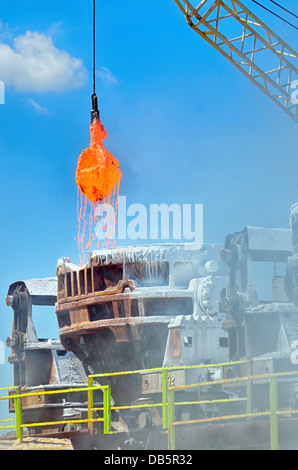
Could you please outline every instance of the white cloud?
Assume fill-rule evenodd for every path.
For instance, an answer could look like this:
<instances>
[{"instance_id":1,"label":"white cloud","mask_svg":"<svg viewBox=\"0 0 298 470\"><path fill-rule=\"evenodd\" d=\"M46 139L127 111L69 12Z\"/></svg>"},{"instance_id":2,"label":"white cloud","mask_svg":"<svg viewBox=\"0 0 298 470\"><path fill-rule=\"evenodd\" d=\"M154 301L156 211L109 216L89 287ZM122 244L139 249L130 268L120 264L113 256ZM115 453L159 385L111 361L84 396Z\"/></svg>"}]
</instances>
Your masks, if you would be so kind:
<instances>
[{"instance_id":1,"label":"white cloud","mask_svg":"<svg viewBox=\"0 0 298 470\"><path fill-rule=\"evenodd\" d=\"M49 113L48 109L42 106L34 100L30 98L30 99L27 100L28 104L33 107L33 109L38 113L36 114L45 115L49 114Z\"/></svg>"},{"instance_id":2,"label":"white cloud","mask_svg":"<svg viewBox=\"0 0 298 470\"><path fill-rule=\"evenodd\" d=\"M15 38L13 42L14 48L0 41L0 79L4 81L6 87L13 87L16 91L23 92L59 92L64 90L80 88L85 83L87 76L87 71L84 66L82 60L73 57L67 52L56 48L50 36L37 32L26 31L26 33Z\"/></svg>"},{"instance_id":3,"label":"white cloud","mask_svg":"<svg viewBox=\"0 0 298 470\"><path fill-rule=\"evenodd\" d=\"M98 72L97 70L97 74L100 78L106 85L117 84L118 84L118 80L117 79L114 75L109 69L105 67L101 67L101 68Z\"/></svg>"}]
</instances>

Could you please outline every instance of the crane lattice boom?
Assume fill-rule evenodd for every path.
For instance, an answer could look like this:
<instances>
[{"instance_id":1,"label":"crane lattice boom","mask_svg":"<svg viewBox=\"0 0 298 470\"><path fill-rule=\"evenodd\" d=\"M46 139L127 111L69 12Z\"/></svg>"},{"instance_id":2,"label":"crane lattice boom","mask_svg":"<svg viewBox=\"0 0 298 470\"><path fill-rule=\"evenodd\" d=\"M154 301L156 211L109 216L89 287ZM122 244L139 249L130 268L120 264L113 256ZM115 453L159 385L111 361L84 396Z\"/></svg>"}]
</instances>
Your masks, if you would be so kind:
<instances>
[{"instance_id":1,"label":"crane lattice boom","mask_svg":"<svg viewBox=\"0 0 298 470\"><path fill-rule=\"evenodd\" d=\"M298 123L298 102L294 88L298 88L298 53L275 33L245 6L239 0L202 0L198 6L194 7L195 0L174 0L186 18L189 25L202 37L225 57L259 88L266 94L292 118Z\"/></svg>"}]
</instances>

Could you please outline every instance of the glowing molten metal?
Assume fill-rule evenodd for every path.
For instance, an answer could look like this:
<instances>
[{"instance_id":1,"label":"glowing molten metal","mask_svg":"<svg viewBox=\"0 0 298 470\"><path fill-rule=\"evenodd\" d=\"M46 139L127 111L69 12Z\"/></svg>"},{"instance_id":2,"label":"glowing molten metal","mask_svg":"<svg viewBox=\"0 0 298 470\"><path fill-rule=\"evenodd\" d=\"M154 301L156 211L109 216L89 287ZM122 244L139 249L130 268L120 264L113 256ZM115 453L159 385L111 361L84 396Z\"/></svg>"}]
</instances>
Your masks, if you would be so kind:
<instances>
[{"instance_id":1,"label":"glowing molten metal","mask_svg":"<svg viewBox=\"0 0 298 470\"><path fill-rule=\"evenodd\" d=\"M101 202L104 198L110 194L117 184L119 184L122 176L117 159L113 157L111 153L107 151L102 142L108 135L99 119L94 119L91 124L90 129L90 147L84 150L79 157L76 172L76 183L86 198L91 202Z\"/></svg>"}]
</instances>

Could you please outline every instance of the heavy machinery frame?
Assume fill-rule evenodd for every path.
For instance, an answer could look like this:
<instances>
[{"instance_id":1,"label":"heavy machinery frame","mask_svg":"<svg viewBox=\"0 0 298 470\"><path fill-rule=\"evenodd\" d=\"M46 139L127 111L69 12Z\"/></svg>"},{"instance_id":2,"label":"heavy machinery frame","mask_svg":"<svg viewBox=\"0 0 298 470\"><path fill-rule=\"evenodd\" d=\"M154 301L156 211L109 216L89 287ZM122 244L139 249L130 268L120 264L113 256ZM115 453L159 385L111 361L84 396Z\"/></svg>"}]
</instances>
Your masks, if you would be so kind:
<instances>
[{"instance_id":1,"label":"heavy machinery frame","mask_svg":"<svg viewBox=\"0 0 298 470\"><path fill-rule=\"evenodd\" d=\"M65 350L58 339L40 338L37 333L33 315L33 310L37 309L38 316L42 316L42 309L46 307L54 307L57 300L57 278L45 278L17 281L10 285L7 293L6 304L12 308L13 316L11 337L7 338L7 346L11 348L11 354L7 360L13 367L13 378L15 387L19 387L20 393L31 394L21 399L23 424L28 424L49 421L54 423L46 428L36 426L28 428L31 435L53 435L66 438L69 434L65 425L55 425L55 421L62 421L71 416L77 416L81 419L81 414L87 414L85 394L78 392L74 394L64 393L57 395L34 395L35 392L64 390L68 387L78 389L88 382L82 365L72 353ZM9 411L14 414L15 409L13 400L10 400ZM10 395L15 393L11 390Z\"/></svg>"}]
</instances>

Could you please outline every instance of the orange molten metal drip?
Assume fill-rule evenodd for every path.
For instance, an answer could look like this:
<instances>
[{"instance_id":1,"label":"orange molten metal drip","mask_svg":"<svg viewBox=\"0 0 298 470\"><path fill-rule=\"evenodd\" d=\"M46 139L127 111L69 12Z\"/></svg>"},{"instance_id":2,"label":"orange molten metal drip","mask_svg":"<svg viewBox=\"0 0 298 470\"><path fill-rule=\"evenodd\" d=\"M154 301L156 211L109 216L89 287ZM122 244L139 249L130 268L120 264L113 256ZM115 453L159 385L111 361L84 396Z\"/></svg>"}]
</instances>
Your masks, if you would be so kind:
<instances>
[{"instance_id":1,"label":"orange molten metal drip","mask_svg":"<svg viewBox=\"0 0 298 470\"><path fill-rule=\"evenodd\" d=\"M78 225L78 244L80 255L80 262L82 266L85 261L85 252L98 248L111 247L115 246L115 231L118 203L120 181L122 176L118 161L104 147L102 141L107 137L107 133L99 119L94 119L91 124L90 129L91 140L90 147L84 150L81 154L78 160L76 175L76 180L78 187L78 201L77 205ZM114 211L108 211L106 218L106 235L104 239L100 240L96 234L96 225L99 219L97 212L100 205L105 205L113 207Z\"/></svg>"},{"instance_id":2,"label":"orange molten metal drip","mask_svg":"<svg viewBox=\"0 0 298 470\"><path fill-rule=\"evenodd\" d=\"M78 203L77 207L78 223L78 242L81 264L85 261L85 252L94 250L95 245L104 246L115 245L115 235L117 219L119 188L122 175L120 170L118 161L107 150L103 145L103 141L108 135L100 121L100 116L95 88L96 69L95 62L95 47L96 43L95 38L95 10L96 2L93 0L93 93L91 97L92 102L90 134L90 146L82 152L78 160L76 172L76 181L78 188Z\"/></svg>"},{"instance_id":3,"label":"orange molten metal drip","mask_svg":"<svg viewBox=\"0 0 298 470\"><path fill-rule=\"evenodd\" d=\"M104 198L108 196L116 185L119 184L122 176L117 159L109 152L105 148L102 142L108 135L99 119L94 119L90 127L91 140L90 147L84 150L81 154L78 161L76 173L76 183L86 198L91 202L101 202Z\"/></svg>"},{"instance_id":4,"label":"orange molten metal drip","mask_svg":"<svg viewBox=\"0 0 298 470\"><path fill-rule=\"evenodd\" d=\"M80 264L84 265L86 256L86 252L109 247L113 249L116 245L115 237L116 231L118 204L119 192L119 185L117 185L107 197L100 203L90 203L78 188L77 206L78 226L78 244L80 260ZM106 236L100 240L96 232L96 225L100 219L96 211L103 205L107 205L113 207L113 211L108 211L105 218L106 222L105 231L106 229Z\"/></svg>"}]
</instances>

